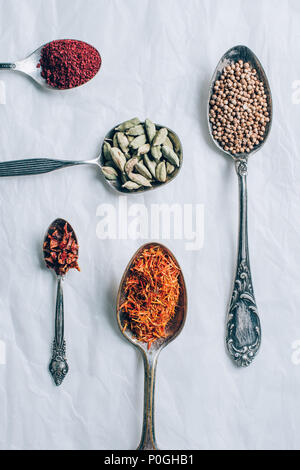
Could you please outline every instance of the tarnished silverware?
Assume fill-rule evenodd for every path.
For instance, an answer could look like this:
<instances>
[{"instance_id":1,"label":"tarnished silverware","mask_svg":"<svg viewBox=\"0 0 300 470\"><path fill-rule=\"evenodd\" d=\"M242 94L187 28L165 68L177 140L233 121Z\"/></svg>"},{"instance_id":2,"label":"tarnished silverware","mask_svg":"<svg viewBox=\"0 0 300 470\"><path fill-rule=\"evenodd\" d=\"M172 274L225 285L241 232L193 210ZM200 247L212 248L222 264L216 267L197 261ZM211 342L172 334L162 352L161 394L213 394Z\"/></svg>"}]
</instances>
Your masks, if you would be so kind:
<instances>
[{"instance_id":1,"label":"tarnished silverware","mask_svg":"<svg viewBox=\"0 0 300 470\"><path fill-rule=\"evenodd\" d=\"M132 331L128 328L124 330L125 317L120 307L125 302L125 295L124 288L130 269L136 258L140 256L144 249L154 246L160 246L173 260L180 269L179 264L169 249L162 245L157 243L149 243L140 247L129 263L125 271L120 284L117 300L117 319L119 327L123 335L137 348L141 351L143 357L145 373L144 380L144 408L142 434L140 443L137 450L158 450L155 436L154 419L154 400L155 382L157 359L162 349L178 336L184 326L187 310L187 296L184 278L181 269L179 274L180 295L178 304L175 315L169 323L167 328L168 336L165 338L161 338L152 343L151 347L148 351L147 345L137 340Z\"/></svg>"},{"instance_id":2,"label":"tarnished silverware","mask_svg":"<svg viewBox=\"0 0 300 470\"><path fill-rule=\"evenodd\" d=\"M207 117L208 117L208 125L211 136L218 148L233 158L239 182L239 190L240 212L237 265L230 305L228 313L226 330L226 343L229 353L238 366L246 366L250 365L256 355L261 343L261 328L253 289L249 258L248 243L247 216L247 184L248 162L249 156L259 150L267 139L271 127L272 115L272 101L271 92L267 77L259 60L250 49L245 46L236 46L227 51L219 62L212 78L209 93ZM229 151L225 151L213 136L211 124L209 120L210 100L213 93L213 88L215 81L219 79L223 69L232 62L236 62L240 59L248 63L256 69L259 79L264 83L265 91L267 98L270 121L267 125L264 140L254 147L250 153L239 154L238 156L234 155Z\"/></svg>"},{"instance_id":3,"label":"tarnished silverware","mask_svg":"<svg viewBox=\"0 0 300 470\"><path fill-rule=\"evenodd\" d=\"M41 86L41 87L52 90L57 90L62 91L62 90L48 84L45 79L41 75L41 68L38 68L37 65L41 59L41 55L42 49L49 43L46 43L37 49L27 57L25 59L19 60L15 62L9 63L0 63L0 70L6 70L19 72L24 74L28 76Z\"/></svg>"},{"instance_id":4,"label":"tarnished silverware","mask_svg":"<svg viewBox=\"0 0 300 470\"><path fill-rule=\"evenodd\" d=\"M107 180L102 172L102 168L105 162L102 145L101 153L97 158L89 160L63 160L43 158L35 158L0 162L0 177L20 176L29 175L34 175L51 172L60 169L72 166L85 165L91 165L101 170L101 173L108 185L118 192L129 194L130 192L124 188L122 188L122 185L115 181L111 181ZM157 188L171 181L176 177L182 166L182 147L179 138L172 130L168 129L176 146L179 158L180 164L169 177L166 183L155 184L153 187L143 187L136 190L132 193L134 194L143 192ZM105 137L104 142L111 139L115 131L114 127ZM166 126L155 125L159 129Z\"/></svg>"},{"instance_id":5,"label":"tarnished silverware","mask_svg":"<svg viewBox=\"0 0 300 470\"><path fill-rule=\"evenodd\" d=\"M63 290L63 286L64 276L57 274L57 292L55 318L55 335L53 343L53 351L51 360L49 366L49 370L57 387L61 384L68 372L69 368L66 357L66 344L64 336L64 313ZM56 219L49 227L44 240L45 242L46 240L50 229L59 226L67 224L69 232L72 232L73 239L77 242L76 234L70 224L63 219ZM44 251L44 259L48 256ZM47 266L49 266L46 261Z\"/></svg>"}]
</instances>

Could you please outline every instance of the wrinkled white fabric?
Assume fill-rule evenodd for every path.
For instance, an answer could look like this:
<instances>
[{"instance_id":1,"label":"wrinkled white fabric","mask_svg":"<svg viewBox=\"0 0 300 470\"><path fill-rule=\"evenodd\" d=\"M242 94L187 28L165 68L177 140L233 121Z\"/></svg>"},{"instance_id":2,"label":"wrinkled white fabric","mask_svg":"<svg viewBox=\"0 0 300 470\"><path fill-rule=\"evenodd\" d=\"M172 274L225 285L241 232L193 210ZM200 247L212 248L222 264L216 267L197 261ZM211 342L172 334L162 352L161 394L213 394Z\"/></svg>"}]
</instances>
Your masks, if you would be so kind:
<instances>
[{"instance_id":1,"label":"wrinkled white fabric","mask_svg":"<svg viewBox=\"0 0 300 470\"><path fill-rule=\"evenodd\" d=\"M88 0L0 0L0 57L3 62L22 58L42 44L57 38L75 38L87 41L99 50L103 59L101 71L90 83L76 90L63 92L43 91L22 75L0 71L6 92L6 104L0 104L1 161L31 157L55 157L69 160L96 158L106 132L120 122L132 117L149 118L174 130L181 138L184 154L184 166L175 181L159 190L127 198L128 206L144 204L148 215L152 204L202 204L204 209L204 242L201 250L187 251L185 238L162 240L174 253L182 267L188 288L189 311L182 334L162 352L158 362L156 396L156 430L158 445L163 449L299 449L299 407L300 373L297 354L300 336L300 222L299 215L300 199L299 82L299 34L300 6L297 0ZM39 176L0 179L0 449L135 449L140 437L143 401L143 364L140 355L119 333L115 313L115 303L118 286L127 262L144 240L117 235L116 239L100 240L96 232L104 204L119 205L118 195L104 183L96 168L74 167ZM260 353L249 368L241 370L235 367L225 352L224 339L226 310L230 297L236 252L238 205L237 181L233 163L219 152L209 138L206 120L206 105L209 82L217 62L226 50L237 44L245 44L253 50L261 61L269 78L274 100L274 119L269 141L249 162L249 238L253 283L261 320L263 337ZM70 271L64 284L65 302L65 331L70 371L62 385L56 389L48 372L54 328L55 278L44 266L41 250L44 232L55 217L63 217L73 225L79 240L81 273Z\"/></svg>"}]
</instances>

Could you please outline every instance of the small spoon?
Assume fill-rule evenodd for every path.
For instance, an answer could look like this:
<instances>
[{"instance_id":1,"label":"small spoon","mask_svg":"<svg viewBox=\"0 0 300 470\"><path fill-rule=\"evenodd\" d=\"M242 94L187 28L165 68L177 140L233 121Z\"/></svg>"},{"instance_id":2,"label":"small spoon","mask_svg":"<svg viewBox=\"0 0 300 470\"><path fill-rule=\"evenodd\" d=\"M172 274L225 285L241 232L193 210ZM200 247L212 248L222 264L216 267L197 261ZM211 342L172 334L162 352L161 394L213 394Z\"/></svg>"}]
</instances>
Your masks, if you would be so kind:
<instances>
[{"instance_id":1,"label":"small spoon","mask_svg":"<svg viewBox=\"0 0 300 470\"><path fill-rule=\"evenodd\" d=\"M53 343L53 352L51 361L49 365L49 370L57 386L61 385L62 382L69 371L69 367L66 358L66 343L64 337L64 313L63 292L63 288L62 284L65 276L55 272L57 277L57 294L55 320L55 337ZM45 236L44 243L47 241L49 233L53 233L56 228L62 228L67 224L68 233L72 232L72 237L77 245L77 237L71 225L63 219L56 219L50 226ZM43 249L43 253L46 264L48 268L53 269L47 260L50 254Z\"/></svg>"},{"instance_id":2,"label":"small spoon","mask_svg":"<svg viewBox=\"0 0 300 470\"><path fill-rule=\"evenodd\" d=\"M42 50L48 43L46 43L37 49L31 54L26 58L22 60L19 60L13 63L0 63L0 69L20 72L30 77L37 83L42 87L53 90L57 90L61 91L62 89L49 85L46 81L41 75L41 68L38 68L37 66L41 58L41 54ZM82 42L81 40L77 42Z\"/></svg>"},{"instance_id":3,"label":"small spoon","mask_svg":"<svg viewBox=\"0 0 300 470\"><path fill-rule=\"evenodd\" d=\"M145 374L144 377L144 407L143 424L141 440L137 450L158 450L156 442L154 424L154 397L157 359L162 349L178 336L184 326L187 310L187 296L185 283L183 275L178 263L174 256L168 248L158 243L148 243L139 248L129 263L125 271L120 284L117 300L117 319L119 327L122 333L135 347L141 351L143 357ZM126 297L125 292L125 284L130 271L131 266L144 250L154 246L159 246L171 257L180 270L179 280L180 290L180 295L178 304L175 315L169 323L167 330L168 336L165 338L160 338L151 344L149 351L146 343L138 341L132 331L128 328L124 330L125 315L120 308L124 302Z\"/></svg>"},{"instance_id":4,"label":"small spoon","mask_svg":"<svg viewBox=\"0 0 300 470\"><path fill-rule=\"evenodd\" d=\"M169 177L167 182L157 184L151 187L142 187L135 191L131 192L122 187L122 185L114 181L110 181L106 179L102 172L102 166L104 166L105 162L103 151L103 144L100 155L97 158L89 160L62 160L43 158L39 158L16 160L8 161L0 163L0 177L33 175L51 172L55 170L78 165L91 165L100 168L103 177L109 186L115 190L122 193L132 193L134 194L148 191L166 184L173 180L178 174L182 165L182 148L181 143L177 135L171 130L167 128L169 133L170 133L179 158L180 164ZM103 143L108 140L111 140L116 128L114 128L108 132ZM166 126L156 125L157 130Z\"/></svg>"},{"instance_id":5,"label":"small spoon","mask_svg":"<svg viewBox=\"0 0 300 470\"><path fill-rule=\"evenodd\" d=\"M236 46L227 51L223 56L218 64L211 81L208 103L208 125L210 134L214 142L220 150L233 158L239 182L240 200L240 211L238 251L236 273L231 300L228 313L226 331L226 344L230 355L238 366L246 366L250 365L257 353L261 343L261 327L254 295L250 267L248 245L247 214L247 187L248 157L252 154L259 150L266 141L271 127L272 115L272 101L271 92L267 77L259 60L250 49L245 46ZM224 68L233 62L236 63L239 59L249 63L252 67L256 69L259 79L264 83L265 91L267 98L270 121L267 125L264 140L254 147L250 153L234 155L229 151L225 151L213 136L211 124L209 120L210 100L213 93L213 87L216 80L218 80Z\"/></svg>"}]
</instances>

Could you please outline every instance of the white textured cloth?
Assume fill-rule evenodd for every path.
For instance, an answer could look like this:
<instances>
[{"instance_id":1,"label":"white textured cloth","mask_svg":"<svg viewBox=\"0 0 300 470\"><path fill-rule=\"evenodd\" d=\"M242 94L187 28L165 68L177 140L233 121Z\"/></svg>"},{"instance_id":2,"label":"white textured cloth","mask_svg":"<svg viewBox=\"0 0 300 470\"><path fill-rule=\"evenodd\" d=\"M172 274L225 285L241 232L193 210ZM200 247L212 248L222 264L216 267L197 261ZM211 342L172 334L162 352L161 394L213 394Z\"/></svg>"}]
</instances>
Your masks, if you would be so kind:
<instances>
[{"instance_id":1,"label":"white textured cloth","mask_svg":"<svg viewBox=\"0 0 300 470\"><path fill-rule=\"evenodd\" d=\"M175 237L173 228L164 243L173 251L183 269L188 289L189 309L185 328L179 337L164 350L159 358L156 393L156 430L158 445L163 449L296 449L300 443L299 420L300 369L298 353L300 334L300 218L300 152L299 129L300 102L299 37L300 6L297 0L59 0L0 0L0 59L9 62L24 57L40 45L53 39L74 38L87 41L99 50L103 59L102 71L88 84L74 91L54 92L41 90L25 77L11 72L0 72L6 93L6 104L0 104L1 161L40 156L70 159L96 158L106 132L120 122L137 115L171 127L181 138L184 156L183 170L172 183L155 191L121 200L103 181L96 168L75 167L39 176L0 179L0 449L135 449L140 439L143 401L143 364L140 355L119 333L115 313L115 301L119 282L128 261L138 247L152 236L145 224L155 204L176 204L186 211L199 209L198 231L205 234L198 250L187 249L188 234ZM209 138L206 120L206 105L209 82L217 62L226 50L237 44L245 44L253 50L261 61L269 78L274 100L274 120L268 143L249 161L249 237L252 274L263 334L261 350L254 363L247 369L237 369L226 354L224 344L225 320L235 266L238 207L237 179L233 163L219 152ZM48 372L54 330L55 278L44 266L41 249L45 231L55 217L63 217L73 225L79 240L81 273L70 271L65 282L65 331L70 371L62 385L56 389ZM111 228L111 239L101 239L103 215L114 208L116 217L123 217L126 203L128 230ZM139 211L144 214L141 228L130 225ZM137 229L144 234L144 239L133 240Z\"/></svg>"}]
</instances>

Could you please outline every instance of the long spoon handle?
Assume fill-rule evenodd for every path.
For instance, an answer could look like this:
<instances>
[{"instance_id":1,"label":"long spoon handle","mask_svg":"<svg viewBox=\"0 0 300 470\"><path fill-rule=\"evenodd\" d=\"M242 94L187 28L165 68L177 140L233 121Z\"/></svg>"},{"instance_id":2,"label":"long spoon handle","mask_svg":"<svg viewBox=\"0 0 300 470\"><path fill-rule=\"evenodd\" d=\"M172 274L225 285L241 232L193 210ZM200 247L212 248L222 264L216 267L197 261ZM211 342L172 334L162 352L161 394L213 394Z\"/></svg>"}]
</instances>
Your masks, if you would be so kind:
<instances>
[{"instance_id":1,"label":"long spoon handle","mask_svg":"<svg viewBox=\"0 0 300 470\"><path fill-rule=\"evenodd\" d=\"M141 440L137 450L157 450L157 446L155 437L154 422L154 399L155 385L156 371L157 359L158 355L152 355L151 353L147 355L143 353L145 375L144 380L144 409L143 424Z\"/></svg>"},{"instance_id":2,"label":"long spoon handle","mask_svg":"<svg viewBox=\"0 0 300 470\"><path fill-rule=\"evenodd\" d=\"M76 165L92 163L92 161L77 161L61 160L42 158L37 158L33 159L28 159L11 161L1 162L0 165L0 177L31 175L40 174L49 172L63 168Z\"/></svg>"},{"instance_id":3,"label":"long spoon handle","mask_svg":"<svg viewBox=\"0 0 300 470\"><path fill-rule=\"evenodd\" d=\"M6 69L10 70L15 69L16 65L13 63L0 63L0 69Z\"/></svg>"},{"instance_id":4,"label":"long spoon handle","mask_svg":"<svg viewBox=\"0 0 300 470\"><path fill-rule=\"evenodd\" d=\"M247 366L251 364L260 346L261 340L261 330L253 288L250 267L248 245L247 212L247 160L241 159L236 161L236 170L239 181L240 207L239 237L238 244L238 250L236 274L233 289L227 320L227 333L226 342L228 350L235 362L239 366Z\"/></svg>"},{"instance_id":5,"label":"long spoon handle","mask_svg":"<svg viewBox=\"0 0 300 470\"><path fill-rule=\"evenodd\" d=\"M64 337L64 312L63 295L63 291L62 284L63 280L61 276L58 277L57 290L56 310L55 319L55 336L53 344L53 352L51 361L49 367L50 372L53 377L55 383L58 387L62 383L69 369L66 358L66 345Z\"/></svg>"}]
</instances>

